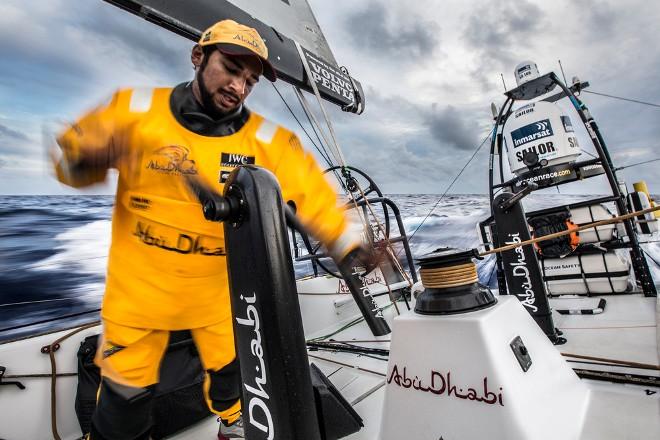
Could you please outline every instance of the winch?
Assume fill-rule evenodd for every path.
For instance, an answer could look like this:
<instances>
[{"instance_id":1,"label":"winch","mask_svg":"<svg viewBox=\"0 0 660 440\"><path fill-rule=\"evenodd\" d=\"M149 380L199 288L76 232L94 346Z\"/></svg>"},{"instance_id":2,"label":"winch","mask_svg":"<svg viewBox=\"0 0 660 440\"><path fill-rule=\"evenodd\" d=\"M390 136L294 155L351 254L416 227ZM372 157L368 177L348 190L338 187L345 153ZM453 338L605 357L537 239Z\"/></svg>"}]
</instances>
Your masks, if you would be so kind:
<instances>
[{"instance_id":1,"label":"winch","mask_svg":"<svg viewBox=\"0 0 660 440\"><path fill-rule=\"evenodd\" d=\"M481 309L491 306L497 301L489 289L479 284L476 267L473 258L480 258L476 249L464 250L449 248L441 248L416 260L420 266L420 274L425 290L418 296L415 308L416 313L429 315L462 313Z\"/></svg>"}]
</instances>

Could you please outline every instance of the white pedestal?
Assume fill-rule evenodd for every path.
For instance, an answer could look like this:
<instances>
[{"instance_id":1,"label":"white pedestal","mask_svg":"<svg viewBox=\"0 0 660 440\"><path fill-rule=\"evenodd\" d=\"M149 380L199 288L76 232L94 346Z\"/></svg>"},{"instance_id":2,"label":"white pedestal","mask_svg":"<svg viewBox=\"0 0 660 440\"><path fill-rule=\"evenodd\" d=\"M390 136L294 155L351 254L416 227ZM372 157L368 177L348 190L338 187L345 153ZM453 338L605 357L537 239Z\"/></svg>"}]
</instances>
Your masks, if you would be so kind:
<instances>
[{"instance_id":1,"label":"white pedestal","mask_svg":"<svg viewBox=\"0 0 660 440\"><path fill-rule=\"evenodd\" d=\"M506 440L577 439L582 429L590 395L588 388L580 380L515 297L499 297L496 305L484 310L457 315L427 316L410 313L397 317L394 321L380 436L384 440L448 440L493 439ZM524 372L510 345L517 336L521 337L532 361L528 371Z\"/></svg>"}]
</instances>

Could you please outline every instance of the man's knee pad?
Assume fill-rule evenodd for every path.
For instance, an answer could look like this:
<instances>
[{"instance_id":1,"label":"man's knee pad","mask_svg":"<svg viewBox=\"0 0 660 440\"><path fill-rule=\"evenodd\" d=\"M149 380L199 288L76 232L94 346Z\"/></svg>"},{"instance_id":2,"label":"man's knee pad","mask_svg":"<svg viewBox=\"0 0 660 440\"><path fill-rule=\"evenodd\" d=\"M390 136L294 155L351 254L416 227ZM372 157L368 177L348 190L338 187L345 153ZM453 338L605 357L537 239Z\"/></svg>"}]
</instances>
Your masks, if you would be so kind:
<instances>
[{"instance_id":1,"label":"man's knee pad","mask_svg":"<svg viewBox=\"0 0 660 440\"><path fill-rule=\"evenodd\" d=\"M213 410L217 412L223 411L228 409L240 399L241 391L241 383L240 368L237 357L231 362L219 370L207 370L209 376L210 384L208 390L208 398L211 402Z\"/></svg>"},{"instance_id":2,"label":"man's knee pad","mask_svg":"<svg viewBox=\"0 0 660 440\"><path fill-rule=\"evenodd\" d=\"M148 440L152 424L151 413L155 385L144 388L139 388L122 385L104 377L101 383L100 393L96 409L92 417L91 440Z\"/></svg>"}]
</instances>

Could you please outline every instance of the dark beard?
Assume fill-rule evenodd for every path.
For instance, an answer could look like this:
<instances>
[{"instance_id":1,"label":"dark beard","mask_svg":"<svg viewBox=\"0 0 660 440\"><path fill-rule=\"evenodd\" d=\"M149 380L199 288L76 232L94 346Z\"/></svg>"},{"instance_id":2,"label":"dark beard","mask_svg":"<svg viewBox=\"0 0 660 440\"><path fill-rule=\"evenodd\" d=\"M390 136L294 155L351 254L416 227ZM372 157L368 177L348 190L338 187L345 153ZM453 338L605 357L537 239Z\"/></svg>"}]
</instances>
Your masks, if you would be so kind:
<instances>
[{"instance_id":1,"label":"dark beard","mask_svg":"<svg viewBox=\"0 0 660 440\"><path fill-rule=\"evenodd\" d=\"M236 109L227 112L220 110L214 102L212 97L207 88L203 78L203 73L207 65L210 53L206 54L195 76L199 89L201 101L200 103L207 115L215 120L219 120L231 115L239 113L241 109L241 105L239 104Z\"/></svg>"}]
</instances>

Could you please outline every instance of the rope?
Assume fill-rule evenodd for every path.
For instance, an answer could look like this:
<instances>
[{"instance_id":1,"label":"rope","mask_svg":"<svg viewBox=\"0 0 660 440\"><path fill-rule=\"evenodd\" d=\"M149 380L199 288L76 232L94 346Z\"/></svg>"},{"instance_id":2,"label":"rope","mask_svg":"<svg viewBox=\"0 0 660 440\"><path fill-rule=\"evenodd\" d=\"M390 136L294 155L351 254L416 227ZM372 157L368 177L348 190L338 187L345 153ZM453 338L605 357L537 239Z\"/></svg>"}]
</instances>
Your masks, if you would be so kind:
<instances>
[{"instance_id":1,"label":"rope","mask_svg":"<svg viewBox=\"0 0 660 440\"><path fill-rule=\"evenodd\" d=\"M330 140L312 113L305 97L299 88L295 88L296 94L308 117L311 117L326 143L331 149L338 164L345 168L346 161L338 142L334 127L325 109L317 86L313 76L306 57L300 44L296 41L294 41L309 82L322 113L330 135ZM357 202L351 191L347 191L357 211L364 228L368 228L371 224L358 207ZM375 220L378 227L382 232L383 236L385 236L384 230L359 185L356 181L358 187L372 216ZM391 302L395 307L398 314L400 313L389 284L385 279ZM407 280L411 287L412 283L403 270L395 256L393 259L399 270ZM391 244L386 236L388 251L391 249ZM406 305L409 307L406 298ZM390 251L392 255L395 253Z\"/></svg>"},{"instance_id":2,"label":"rope","mask_svg":"<svg viewBox=\"0 0 660 440\"><path fill-rule=\"evenodd\" d=\"M618 364L621 366L629 366L637 368L641 368L660 371L660 366L651 364L640 363L628 361L591 356L566 353L561 352L561 355L565 357L569 357L578 359L582 359L595 361L606 362L614 364Z\"/></svg>"},{"instance_id":3,"label":"rope","mask_svg":"<svg viewBox=\"0 0 660 440\"><path fill-rule=\"evenodd\" d=\"M570 234L576 232L609 224L617 223L627 219L646 214L647 213L660 210L660 206L653 207L609 219L583 225L577 228L573 228L563 231L528 240L518 243L511 244L480 253L479 256L483 256L506 251L519 247L532 244Z\"/></svg>"},{"instance_id":4,"label":"rope","mask_svg":"<svg viewBox=\"0 0 660 440\"><path fill-rule=\"evenodd\" d=\"M332 142L333 143L328 142L328 144L334 147L338 156L338 163L343 166L345 166L346 162L338 143L334 128L322 102L322 100L318 88L314 79L306 57L300 45L297 41L294 41L304 68L315 96L316 96L318 103L328 127ZM302 92L298 92L302 97Z\"/></svg>"},{"instance_id":5,"label":"rope","mask_svg":"<svg viewBox=\"0 0 660 440\"><path fill-rule=\"evenodd\" d=\"M386 243L388 255L390 256L397 270L405 279L408 283L409 287L413 286L412 281L401 265L396 255L394 255L392 244L387 235L384 227L378 219L368 199L359 184L357 186L360 192L361 196L375 221L378 229ZM395 307L397 314L401 314L399 310L389 283L384 275L384 280L387 287L390 300ZM403 296L407 309L410 310L410 306L404 294ZM357 201L353 198L352 199L355 207L357 210Z\"/></svg>"},{"instance_id":6,"label":"rope","mask_svg":"<svg viewBox=\"0 0 660 440\"><path fill-rule=\"evenodd\" d=\"M384 377L386 376L386 374L376 371L349 364L338 361L333 360L318 356L310 354L308 354L308 358L309 357L328 362L343 366L349 368L355 369L359 371L362 371Z\"/></svg>"},{"instance_id":7,"label":"rope","mask_svg":"<svg viewBox=\"0 0 660 440\"><path fill-rule=\"evenodd\" d=\"M314 125L309 115L305 110L305 107L301 100L301 99L297 93L295 93L295 95L306 117L308 122L312 129L319 143L324 149L324 151L326 151L326 155L329 157L329 153L325 150L325 146L319 135L319 134ZM293 87L294 91L295 91L296 87Z\"/></svg>"},{"instance_id":8,"label":"rope","mask_svg":"<svg viewBox=\"0 0 660 440\"><path fill-rule=\"evenodd\" d=\"M311 119L313 123L312 127L316 127L314 131L318 130L326 145L333 146L327 135L316 118L310 107L308 102L300 89L294 88L295 92L299 100L302 105L305 112ZM345 164L343 161L343 156L336 154L336 149L330 148L330 152L331 152L336 162L340 165L345 166Z\"/></svg>"},{"instance_id":9,"label":"rope","mask_svg":"<svg viewBox=\"0 0 660 440\"><path fill-rule=\"evenodd\" d=\"M448 267L430 268L424 268L420 269L420 274L424 288L434 288L441 289L472 284L478 281L476 266L472 261L468 263Z\"/></svg>"},{"instance_id":10,"label":"rope","mask_svg":"<svg viewBox=\"0 0 660 440\"><path fill-rule=\"evenodd\" d=\"M51 385L50 389L51 413L51 428L54 440L61 440L57 428L56 388L57 372L55 353L60 347L60 343L74 335L82 331L98 325L98 321L93 323L87 324L74 330L59 338L47 346L42 348L42 352L48 353L51 366Z\"/></svg>"}]
</instances>

